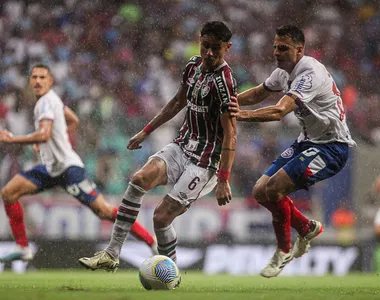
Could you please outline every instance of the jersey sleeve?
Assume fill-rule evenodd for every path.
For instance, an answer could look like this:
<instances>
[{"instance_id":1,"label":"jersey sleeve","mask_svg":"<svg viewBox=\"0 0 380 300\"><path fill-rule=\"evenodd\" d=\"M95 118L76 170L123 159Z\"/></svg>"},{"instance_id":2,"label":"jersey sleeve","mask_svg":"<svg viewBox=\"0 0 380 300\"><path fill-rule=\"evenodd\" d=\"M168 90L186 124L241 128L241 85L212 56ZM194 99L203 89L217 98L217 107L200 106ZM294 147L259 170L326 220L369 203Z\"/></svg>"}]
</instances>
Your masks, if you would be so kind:
<instances>
[{"instance_id":1,"label":"jersey sleeve","mask_svg":"<svg viewBox=\"0 0 380 300\"><path fill-rule=\"evenodd\" d=\"M215 84L217 93L217 97L220 102L220 114L222 114L226 112L228 112L228 103L233 100L231 100L231 96L233 96L237 97L237 84L235 79L232 73L229 69L229 71L224 71L218 74L215 78Z\"/></svg>"},{"instance_id":2,"label":"jersey sleeve","mask_svg":"<svg viewBox=\"0 0 380 300\"><path fill-rule=\"evenodd\" d=\"M285 87L283 84L284 80L283 75L281 69L277 68L272 73L265 81L263 84L264 88L269 91L272 92L282 92Z\"/></svg>"},{"instance_id":3,"label":"jersey sleeve","mask_svg":"<svg viewBox=\"0 0 380 300\"><path fill-rule=\"evenodd\" d=\"M40 121L44 119L54 120L55 118L54 110L52 101L49 101L48 97L43 99L40 100L42 100L36 112L36 116L35 116L37 121Z\"/></svg>"},{"instance_id":4,"label":"jersey sleeve","mask_svg":"<svg viewBox=\"0 0 380 300\"><path fill-rule=\"evenodd\" d=\"M293 81L287 95L295 99L298 104L298 100L303 103L307 103L314 99L317 94L322 83L322 77L317 75L316 71L311 68L307 68L301 72Z\"/></svg>"},{"instance_id":5,"label":"jersey sleeve","mask_svg":"<svg viewBox=\"0 0 380 300\"><path fill-rule=\"evenodd\" d=\"M199 57L201 56L195 56L191 57L183 71L182 75L181 86L186 87L187 85L192 84L191 82L189 83L188 79L192 69L194 68L201 58Z\"/></svg>"}]
</instances>

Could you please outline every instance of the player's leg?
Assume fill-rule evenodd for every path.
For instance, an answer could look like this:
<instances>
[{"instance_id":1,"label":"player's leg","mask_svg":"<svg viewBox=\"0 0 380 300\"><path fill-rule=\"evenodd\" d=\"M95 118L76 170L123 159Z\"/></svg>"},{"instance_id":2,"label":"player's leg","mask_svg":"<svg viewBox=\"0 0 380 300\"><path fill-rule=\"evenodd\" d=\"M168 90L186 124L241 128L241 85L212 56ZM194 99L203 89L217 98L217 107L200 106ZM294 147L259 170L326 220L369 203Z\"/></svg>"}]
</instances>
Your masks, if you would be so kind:
<instances>
[{"instance_id":1,"label":"player's leg","mask_svg":"<svg viewBox=\"0 0 380 300\"><path fill-rule=\"evenodd\" d=\"M16 243L15 249L10 253L4 257L0 258L0 261L23 260L30 260L34 257L28 245L28 241L24 221L24 215L22 207L19 200L22 196L33 194L45 188L45 182L47 187L48 185L49 176L44 166L40 165L32 169L32 170L15 175L5 186L1 191L1 196L4 203L5 210L8 217L10 226Z\"/></svg>"},{"instance_id":2,"label":"player's leg","mask_svg":"<svg viewBox=\"0 0 380 300\"><path fill-rule=\"evenodd\" d=\"M298 160L303 162L292 161L284 167L285 170L296 184L297 186L306 188L320 181L333 176L339 172L344 166L348 158L348 145L341 143L331 143L319 145L310 143L305 146L303 151L298 156ZM293 254L295 258L301 257L303 254L307 253L310 246L310 241L319 235L323 230L322 224L319 222L311 219L308 228L302 232L300 231L293 248Z\"/></svg>"},{"instance_id":3,"label":"player's leg","mask_svg":"<svg viewBox=\"0 0 380 300\"><path fill-rule=\"evenodd\" d=\"M104 197L100 192L95 200L90 203L90 207L99 218L109 220L115 222L118 211L118 207L112 205L105 201ZM157 246L156 241L153 235L143 226L136 220L130 229L130 233L136 238L146 243L152 250L153 254L157 254Z\"/></svg>"},{"instance_id":4,"label":"player's leg","mask_svg":"<svg viewBox=\"0 0 380 300\"><path fill-rule=\"evenodd\" d=\"M283 167L293 160L301 149L298 143L295 143L287 149L275 160L271 166L257 182L253 189L253 195L258 201L262 205L268 209L272 214L273 221L272 221L277 241L277 249L273 257L267 266L262 270L261 275L267 277L277 276L281 272L283 267L293 258L291 250L291 226L299 230L300 225L305 226L309 225L309 220L298 211L291 200L287 195L297 190L297 186L284 170Z\"/></svg>"},{"instance_id":5,"label":"player's leg","mask_svg":"<svg viewBox=\"0 0 380 300\"><path fill-rule=\"evenodd\" d=\"M295 207L293 202L287 195L298 189L286 172L282 168L295 158L301 149L298 143L294 143L278 157L259 180L258 180L253 189L253 196L258 200L260 204L267 208L273 215L273 224L278 242L278 246L283 252L288 253L291 248L291 234L289 224L299 232L301 229L305 231L310 221Z\"/></svg>"},{"instance_id":6,"label":"player's leg","mask_svg":"<svg viewBox=\"0 0 380 300\"><path fill-rule=\"evenodd\" d=\"M175 230L172 224L173 220L178 216L187 211L188 207L195 201L203 196L213 190L217 182L217 178L215 172L201 168L189 162L183 162L185 166L185 169L173 188L158 205L155 210L153 220L158 246L158 250L161 255L165 255L176 261L176 252L177 238Z\"/></svg>"},{"instance_id":7,"label":"player's leg","mask_svg":"<svg viewBox=\"0 0 380 300\"><path fill-rule=\"evenodd\" d=\"M162 201L158 204L154 212L153 222L154 222L155 233L157 238L158 248L158 254L170 257L175 263L177 259L176 254L177 237L176 232L172 224L173 220L178 216L185 212L188 209L182 205L177 201L166 195Z\"/></svg>"},{"instance_id":8,"label":"player's leg","mask_svg":"<svg viewBox=\"0 0 380 300\"><path fill-rule=\"evenodd\" d=\"M166 167L165 162L161 159L153 156L138 172L133 175L117 211L116 219L114 225L110 241L105 250L97 253L92 257L85 257L78 260L85 267L93 270L100 269L115 272L119 265L119 257L122 246L138 215L142 203L142 199L146 192L156 186L161 185L166 183Z\"/></svg>"}]
</instances>

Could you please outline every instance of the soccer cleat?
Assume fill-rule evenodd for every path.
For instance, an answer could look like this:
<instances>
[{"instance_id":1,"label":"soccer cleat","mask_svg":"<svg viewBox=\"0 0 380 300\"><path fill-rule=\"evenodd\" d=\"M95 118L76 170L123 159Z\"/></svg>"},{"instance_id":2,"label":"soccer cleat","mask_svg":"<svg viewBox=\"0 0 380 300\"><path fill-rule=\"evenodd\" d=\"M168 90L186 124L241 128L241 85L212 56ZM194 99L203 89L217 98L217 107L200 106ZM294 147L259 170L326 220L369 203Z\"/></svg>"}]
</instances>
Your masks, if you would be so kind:
<instances>
[{"instance_id":1,"label":"soccer cleat","mask_svg":"<svg viewBox=\"0 0 380 300\"><path fill-rule=\"evenodd\" d=\"M84 257L79 259L79 263L86 268L94 271L98 269L102 269L108 272L110 272L115 273L117 270L119 266L119 259L115 259L110 256L106 251L100 251L95 253L93 257Z\"/></svg>"},{"instance_id":2,"label":"soccer cleat","mask_svg":"<svg viewBox=\"0 0 380 300\"><path fill-rule=\"evenodd\" d=\"M291 249L288 253L284 253L281 249L277 248L277 249L270 261L265 267L261 270L260 275L264 277L269 278L277 276L283 270L284 266L290 262L293 258L292 250Z\"/></svg>"},{"instance_id":3,"label":"soccer cleat","mask_svg":"<svg viewBox=\"0 0 380 300\"><path fill-rule=\"evenodd\" d=\"M293 257L298 258L307 253L309 248L310 248L310 241L321 233L323 232L323 227L321 223L317 221L313 220L310 220L310 229L308 233L303 237L299 235L298 235L295 243L293 249Z\"/></svg>"},{"instance_id":4,"label":"soccer cleat","mask_svg":"<svg viewBox=\"0 0 380 300\"><path fill-rule=\"evenodd\" d=\"M8 254L7 255L0 258L0 262L3 263L18 260L26 261L30 261L32 260L34 256L30 248L28 247L21 247L20 245L16 245L16 246L13 250L13 251Z\"/></svg>"}]
</instances>

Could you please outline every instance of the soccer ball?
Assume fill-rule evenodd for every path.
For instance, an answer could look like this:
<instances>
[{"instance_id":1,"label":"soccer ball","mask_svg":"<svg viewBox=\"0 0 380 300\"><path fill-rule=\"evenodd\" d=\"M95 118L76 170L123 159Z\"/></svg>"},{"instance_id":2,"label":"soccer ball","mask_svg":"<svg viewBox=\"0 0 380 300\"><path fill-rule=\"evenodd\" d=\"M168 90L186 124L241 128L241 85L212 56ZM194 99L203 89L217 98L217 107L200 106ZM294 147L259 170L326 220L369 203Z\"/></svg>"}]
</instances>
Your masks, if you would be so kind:
<instances>
[{"instance_id":1,"label":"soccer ball","mask_svg":"<svg viewBox=\"0 0 380 300\"><path fill-rule=\"evenodd\" d=\"M140 281L144 288L148 290L170 290L178 287L181 281L181 275L177 266L173 260L168 257L161 255L156 255L146 259L142 264L139 269L139 275Z\"/></svg>"}]
</instances>

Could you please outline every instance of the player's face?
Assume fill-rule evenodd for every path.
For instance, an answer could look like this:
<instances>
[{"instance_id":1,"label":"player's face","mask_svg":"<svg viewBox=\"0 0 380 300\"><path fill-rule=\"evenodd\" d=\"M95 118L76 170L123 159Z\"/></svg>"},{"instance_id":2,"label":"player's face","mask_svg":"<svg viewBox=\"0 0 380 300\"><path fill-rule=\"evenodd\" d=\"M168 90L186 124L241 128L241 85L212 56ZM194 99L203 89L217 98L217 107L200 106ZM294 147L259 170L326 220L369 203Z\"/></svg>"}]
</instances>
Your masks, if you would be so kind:
<instances>
[{"instance_id":1,"label":"player's face","mask_svg":"<svg viewBox=\"0 0 380 300\"><path fill-rule=\"evenodd\" d=\"M223 62L224 56L225 54L231 46L231 42L224 42L217 39L213 36L208 35L200 36L200 52L202 59L203 63L202 67L203 71L211 72Z\"/></svg>"},{"instance_id":2,"label":"player's face","mask_svg":"<svg viewBox=\"0 0 380 300\"><path fill-rule=\"evenodd\" d=\"M49 92L53 83L53 79L51 75L47 69L43 68L33 68L31 75L29 79L29 83L32 89L34 94L37 98L37 99Z\"/></svg>"},{"instance_id":3,"label":"player's face","mask_svg":"<svg viewBox=\"0 0 380 300\"><path fill-rule=\"evenodd\" d=\"M274 41L273 47L274 51L274 55L276 59L278 67L285 70L290 73L303 55L303 48L302 44L297 44L288 36L280 36L276 35Z\"/></svg>"}]
</instances>

